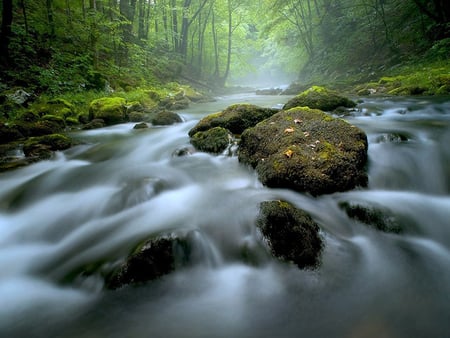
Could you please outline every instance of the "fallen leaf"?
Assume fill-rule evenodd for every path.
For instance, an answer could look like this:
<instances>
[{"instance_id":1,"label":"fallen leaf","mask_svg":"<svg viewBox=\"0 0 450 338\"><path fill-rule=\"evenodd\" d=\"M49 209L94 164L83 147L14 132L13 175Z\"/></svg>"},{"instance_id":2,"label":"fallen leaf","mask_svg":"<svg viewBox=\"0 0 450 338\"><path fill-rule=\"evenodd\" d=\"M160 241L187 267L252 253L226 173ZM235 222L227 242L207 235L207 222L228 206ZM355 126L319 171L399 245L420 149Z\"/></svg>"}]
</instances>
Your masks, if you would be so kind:
<instances>
[{"instance_id":1,"label":"fallen leaf","mask_svg":"<svg viewBox=\"0 0 450 338\"><path fill-rule=\"evenodd\" d=\"M284 155L288 158L291 158L292 157L294 153L293 151L289 149L289 151L288 149L285 153L284 151Z\"/></svg>"},{"instance_id":2,"label":"fallen leaf","mask_svg":"<svg viewBox=\"0 0 450 338\"><path fill-rule=\"evenodd\" d=\"M294 132L294 128L287 128L283 131L286 133L290 133Z\"/></svg>"}]
</instances>

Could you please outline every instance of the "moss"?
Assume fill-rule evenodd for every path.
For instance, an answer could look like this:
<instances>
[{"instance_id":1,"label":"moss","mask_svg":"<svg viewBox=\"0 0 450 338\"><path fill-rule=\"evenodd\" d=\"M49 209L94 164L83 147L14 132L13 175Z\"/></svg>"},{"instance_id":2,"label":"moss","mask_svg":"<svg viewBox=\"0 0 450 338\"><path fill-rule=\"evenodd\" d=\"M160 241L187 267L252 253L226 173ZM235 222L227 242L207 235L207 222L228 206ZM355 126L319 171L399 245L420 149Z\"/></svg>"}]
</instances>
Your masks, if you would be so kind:
<instances>
[{"instance_id":1,"label":"moss","mask_svg":"<svg viewBox=\"0 0 450 338\"><path fill-rule=\"evenodd\" d=\"M64 135L60 134L53 134L37 137L31 137L25 142L23 146L23 150L26 156L31 157L48 158L52 151L63 150L68 149L72 144L72 140L68 137Z\"/></svg>"},{"instance_id":2,"label":"moss","mask_svg":"<svg viewBox=\"0 0 450 338\"><path fill-rule=\"evenodd\" d=\"M204 118L193 128L189 132L189 137L200 131L204 131L216 127L220 127L228 129L231 133L239 135L246 129L254 126L258 123L278 112L280 110L259 107L251 104L235 104L228 107L223 111L209 115Z\"/></svg>"},{"instance_id":3,"label":"moss","mask_svg":"<svg viewBox=\"0 0 450 338\"><path fill-rule=\"evenodd\" d=\"M222 152L229 146L230 142L231 136L228 130L224 128L219 127L215 127L206 131L201 131L194 134L191 139L191 144L197 149L203 151L217 154Z\"/></svg>"},{"instance_id":4,"label":"moss","mask_svg":"<svg viewBox=\"0 0 450 338\"><path fill-rule=\"evenodd\" d=\"M92 120L96 119L100 119L104 120L107 125L126 122L127 121L126 108L126 99L119 97L105 97L103 98L97 99L91 102L89 109L89 119Z\"/></svg>"},{"instance_id":5,"label":"moss","mask_svg":"<svg viewBox=\"0 0 450 338\"><path fill-rule=\"evenodd\" d=\"M323 87L313 86L305 91L299 94L287 102L283 109L287 110L296 107L303 107L307 106L313 109L319 109L325 111L331 111L339 107L352 108L356 106L356 103L340 95L336 92Z\"/></svg>"},{"instance_id":6,"label":"moss","mask_svg":"<svg viewBox=\"0 0 450 338\"><path fill-rule=\"evenodd\" d=\"M274 256L284 261L292 262L300 268L313 268L318 266L323 245L322 240L319 235L319 227L308 214L304 211L295 207L287 201L267 201L260 204L260 211L256 223L269 247Z\"/></svg>"}]
</instances>

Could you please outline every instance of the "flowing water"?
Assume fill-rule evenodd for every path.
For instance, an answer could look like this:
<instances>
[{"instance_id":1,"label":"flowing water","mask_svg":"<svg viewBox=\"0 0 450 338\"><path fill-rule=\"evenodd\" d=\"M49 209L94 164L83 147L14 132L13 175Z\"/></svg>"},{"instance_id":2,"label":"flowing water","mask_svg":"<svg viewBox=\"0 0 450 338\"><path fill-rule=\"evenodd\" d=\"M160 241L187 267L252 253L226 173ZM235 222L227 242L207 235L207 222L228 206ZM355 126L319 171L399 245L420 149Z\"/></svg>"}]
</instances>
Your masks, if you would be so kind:
<instances>
[{"instance_id":1,"label":"flowing water","mask_svg":"<svg viewBox=\"0 0 450 338\"><path fill-rule=\"evenodd\" d=\"M258 97L250 94L225 97L213 103L195 105L180 113L186 122L168 127L154 127L141 131L133 130L133 124L124 124L97 130L79 132L74 135L86 143L56 155L54 159L0 175L0 337L383 337L450 337L450 100L369 98L362 103L359 111L347 119L367 132L369 143L369 188L315 198L292 191L262 187L253 171L239 164L236 156L216 156L200 153L184 156L173 155L190 144L187 133L201 117L224 108L232 103L249 102L264 106L276 106L286 102L288 98L280 96ZM125 287L115 291L105 291L97 274L66 279L83 266L101 263L108 264L126 256L137 243L153 235L172 233L194 233L197 260L189 266L139 287ZM299 271L295 266L279 262L266 254L254 225L260 201L282 198L308 211L319 224L325 244L320 269ZM405 230L399 234L381 232L349 218L338 204L343 201L369 203L390 211ZM243 250L255 257L253 265L242 259Z\"/></svg>"}]
</instances>

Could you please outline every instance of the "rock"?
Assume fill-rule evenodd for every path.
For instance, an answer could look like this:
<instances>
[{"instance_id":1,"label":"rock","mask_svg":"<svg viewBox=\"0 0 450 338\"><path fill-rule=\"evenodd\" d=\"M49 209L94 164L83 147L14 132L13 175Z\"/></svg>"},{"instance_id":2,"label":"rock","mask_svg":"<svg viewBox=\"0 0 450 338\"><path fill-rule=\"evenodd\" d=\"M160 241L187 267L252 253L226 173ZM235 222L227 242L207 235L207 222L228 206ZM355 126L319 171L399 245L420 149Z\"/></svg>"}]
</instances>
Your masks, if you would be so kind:
<instances>
[{"instance_id":1,"label":"rock","mask_svg":"<svg viewBox=\"0 0 450 338\"><path fill-rule=\"evenodd\" d=\"M174 236L168 237L158 237L147 241L131 255L128 258L119 268L114 271L106 278L105 285L107 289L116 289L129 284L139 284L156 279L173 271L179 266L182 266L188 258L189 255L187 241L185 238Z\"/></svg>"},{"instance_id":2,"label":"rock","mask_svg":"<svg viewBox=\"0 0 450 338\"><path fill-rule=\"evenodd\" d=\"M189 136L192 136L200 131L205 131L215 127L221 127L227 129L234 134L241 134L246 129L254 126L258 123L268 118L279 111L278 109L268 108L264 108L249 104L236 104L230 106L221 112L209 115L204 118L193 128L189 132Z\"/></svg>"},{"instance_id":3,"label":"rock","mask_svg":"<svg viewBox=\"0 0 450 338\"><path fill-rule=\"evenodd\" d=\"M232 135L230 133L227 129L220 127L216 127L205 131L200 131L194 134L191 138L191 144L197 149L201 151L212 153L222 153L229 146L232 139Z\"/></svg>"},{"instance_id":4,"label":"rock","mask_svg":"<svg viewBox=\"0 0 450 338\"><path fill-rule=\"evenodd\" d=\"M339 107L352 108L356 106L356 103L352 101L347 98L341 96L335 92L322 87L314 86L299 94L290 100L285 104L284 109L285 110L296 107L308 107L314 109L319 109L325 111L332 111Z\"/></svg>"},{"instance_id":5,"label":"rock","mask_svg":"<svg viewBox=\"0 0 450 338\"><path fill-rule=\"evenodd\" d=\"M68 149L72 144L72 140L68 137L64 135L60 134L54 134L38 137L31 137L25 142L23 146L23 150L24 154L28 157L35 157L39 159L48 159L53 153L55 151Z\"/></svg>"},{"instance_id":6,"label":"rock","mask_svg":"<svg viewBox=\"0 0 450 338\"><path fill-rule=\"evenodd\" d=\"M179 115L173 112L165 110L159 112L151 119L151 123L154 125L160 125L162 126L167 125L171 125L177 123L183 122L183 121Z\"/></svg>"},{"instance_id":7,"label":"rock","mask_svg":"<svg viewBox=\"0 0 450 338\"><path fill-rule=\"evenodd\" d=\"M134 126L133 129L145 129L149 128L147 124L148 123L143 122L141 123L139 123Z\"/></svg>"},{"instance_id":8,"label":"rock","mask_svg":"<svg viewBox=\"0 0 450 338\"><path fill-rule=\"evenodd\" d=\"M287 88L280 93L282 95L296 95L301 92L307 89L308 87L307 85L296 83L291 83Z\"/></svg>"},{"instance_id":9,"label":"rock","mask_svg":"<svg viewBox=\"0 0 450 338\"><path fill-rule=\"evenodd\" d=\"M89 120L100 119L104 121L106 125L110 125L127 122L128 118L126 111L127 111L126 104L126 99L119 97L106 97L94 100L90 103L89 112Z\"/></svg>"},{"instance_id":10,"label":"rock","mask_svg":"<svg viewBox=\"0 0 450 338\"><path fill-rule=\"evenodd\" d=\"M254 127L245 130L241 137L238 152L239 161L255 168L262 183L268 187L281 188L287 188L302 192L310 193L314 196L352 189L358 186L366 186L368 178L365 169L368 144L366 134L358 128L341 119L334 118L321 111L307 108L294 108L287 111L282 111L265 120Z\"/></svg>"},{"instance_id":11,"label":"rock","mask_svg":"<svg viewBox=\"0 0 450 338\"><path fill-rule=\"evenodd\" d=\"M130 112L128 116L129 116L129 121L132 122L138 122L142 121L147 120L147 116L144 112L132 111L134 112Z\"/></svg>"},{"instance_id":12,"label":"rock","mask_svg":"<svg viewBox=\"0 0 450 338\"><path fill-rule=\"evenodd\" d=\"M6 125L0 122L0 144L2 144L12 142L20 139L23 138L23 137L22 133L18 130L16 126L12 126Z\"/></svg>"},{"instance_id":13,"label":"rock","mask_svg":"<svg viewBox=\"0 0 450 338\"><path fill-rule=\"evenodd\" d=\"M159 106L164 109L171 110L177 110L184 109L188 108L191 101L185 96L183 91L181 91L175 94L171 95L170 95L160 101Z\"/></svg>"},{"instance_id":14,"label":"rock","mask_svg":"<svg viewBox=\"0 0 450 338\"><path fill-rule=\"evenodd\" d=\"M279 95L282 91L282 89L280 88L271 88L267 89L264 89L256 90L256 95Z\"/></svg>"},{"instance_id":15,"label":"rock","mask_svg":"<svg viewBox=\"0 0 450 338\"><path fill-rule=\"evenodd\" d=\"M93 119L93 120L89 122L82 127L83 130L89 130L101 128L105 127L105 121L102 119Z\"/></svg>"},{"instance_id":16,"label":"rock","mask_svg":"<svg viewBox=\"0 0 450 338\"><path fill-rule=\"evenodd\" d=\"M384 232L397 233L401 233L403 230L400 224L394 216L391 211L386 208L380 206L376 206L367 204L350 202L347 201L339 203L339 207L345 211L348 217L355 220L370 226L374 228Z\"/></svg>"},{"instance_id":17,"label":"rock","mask_svg":"<svg viewBox=\"0 0 450 338\"><path fill-rule=\"evenodd\" d=\"M17 105L25 106L31 99L32 98L32 94L29 93L22 89L18 89L12 93L8 94L7 93L7 98Z\"/></svg>"},{"instance_id":18,"label":"rock","mask_svg":"<svg viewBox=\"0 0 450 338\"><path fill-rule=\"evenodd\" d=\"M281 260L293 262L300 268L309 268L316 267L319 263L323 245L321 237L319 235L319 227L305 211L296 208L288 202L280 201L267 201L260 204L260 213L257 219L256 223L269 247L273 255Z\"/></svg>"}]
</instances>

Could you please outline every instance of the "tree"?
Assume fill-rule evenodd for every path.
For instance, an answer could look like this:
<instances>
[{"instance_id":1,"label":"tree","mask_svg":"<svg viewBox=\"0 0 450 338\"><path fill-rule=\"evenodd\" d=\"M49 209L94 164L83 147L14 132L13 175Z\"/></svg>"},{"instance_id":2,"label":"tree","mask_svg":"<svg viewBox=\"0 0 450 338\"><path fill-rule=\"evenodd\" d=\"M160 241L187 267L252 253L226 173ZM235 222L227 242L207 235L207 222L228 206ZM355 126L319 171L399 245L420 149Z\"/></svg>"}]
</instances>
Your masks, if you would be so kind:
<instances>
[{"instance_id":1,"label":"tree","mask_svg":"<svg viewBox=\"0 0 450 338\"><path fill-rule=\"evenodd\" d=\"M0 36L0 64L7 67L10 63L10 58L9 45L12 31L11 27L13 20L13 7L12 0L3 0L2 3L3 4L2 11L2 20Z\"/></svg>"}]
</instances>

